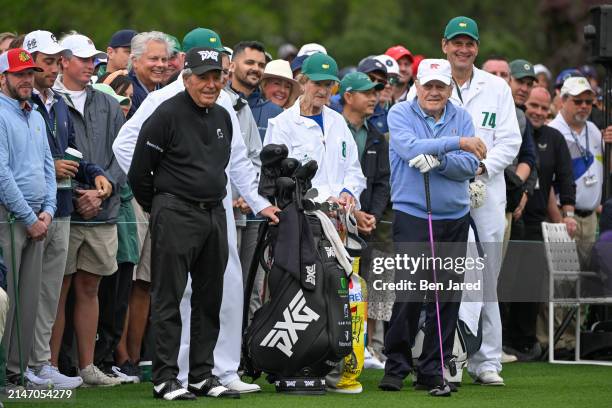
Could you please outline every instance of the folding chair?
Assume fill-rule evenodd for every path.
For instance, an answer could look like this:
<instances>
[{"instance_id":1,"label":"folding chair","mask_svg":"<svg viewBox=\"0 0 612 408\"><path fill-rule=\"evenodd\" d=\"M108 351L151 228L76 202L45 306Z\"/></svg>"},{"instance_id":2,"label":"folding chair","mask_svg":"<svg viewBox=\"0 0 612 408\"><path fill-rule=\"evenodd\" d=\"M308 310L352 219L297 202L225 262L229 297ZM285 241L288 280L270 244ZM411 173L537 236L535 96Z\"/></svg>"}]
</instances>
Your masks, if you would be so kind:
<instances>
[{"instance_id":1,"label":"folding chair","mask_svg":"<svg viewBox=\"0 0 612 408\"><path fill-rule=\"evenodd\" d=\"M612 361L584 360L580 358L581 315L581 305L588 304L612 304L612 298L583 296L581 289L581 279L599 276L594 272L581 270L575 241L567 232L566 225L561 223L550 223L542 222L542 231L544 240L549 276L549 297L548 334L549 339L548 352L548 359L549 363L572 364L588 364L612 366ZM576 343L574 360L568 361L555 359L554 350L556 343L574 315L576 319L575 330ZM575 290L575 297L565 296L557 298L555 291L560 281L573 283ZM555 316L555 305L570 309L556 333L554 330Z\"/></svg>"}]
</instances>

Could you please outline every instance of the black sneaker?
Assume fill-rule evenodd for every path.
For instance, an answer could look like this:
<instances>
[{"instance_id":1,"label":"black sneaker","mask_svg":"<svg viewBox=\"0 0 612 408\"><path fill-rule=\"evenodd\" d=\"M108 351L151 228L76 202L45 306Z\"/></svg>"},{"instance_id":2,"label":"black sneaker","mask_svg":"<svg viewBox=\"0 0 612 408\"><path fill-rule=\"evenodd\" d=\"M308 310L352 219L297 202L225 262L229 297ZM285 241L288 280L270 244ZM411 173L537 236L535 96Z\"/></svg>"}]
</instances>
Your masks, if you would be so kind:
<instances>
[{"instance_id":1,"label":"black sneaker","mask_svg":"<svg viewBox=\"0 0 612 408\"><path fill-rule=\"evenodd\" d=\"M385 374L379 384L379 388L384 391L400 391L403 386L403 379L393 376Z\"/></svg>"},{"instance_id":2,"label":"black sneaker","mask_svg":"<svg viewBox=\"0 0 612 408\"><path fill-rule=\"evenodd\" d=\"M537 342L532 345L520 347L515 348L510 346L504 346L504 351L508 354L512 354L516 356L519 362L528 362L539 361L542 354L542 349L540 344Z\"/></svg>"},{"instance_id":3,"label":"black sneaker","mask_svg":"<svg viewBox=\"0 0 612 408\"><path fill-rule=\"evenodd\" d=\"M176 379L172 379L160 384L153 386L153 394L155 398L169 400L167 401L178 400L196 400L196 396L183 387L181 383Z\"/></svg>"},{"instance_id":4,"label":"black sneaker","mask_svg":"<svg viewBox=\"0 0 612 408\"><path fill-rule=\"evenodd\" d=\"M446 385L449 387L451 392L458 392L457 385L453 383L445 381L442 381L440 377L429 377L425 378L421 377L417 377L417 381L413 382L413 386L415 390L422 390L431 392L432 390L437 389Z\"/></svg>"},{"instance_id":5,"label":"black sneaker","mask_svg":"<svg viewBox=\"0 0 612 408\"><path fill-rule=\"evenodd\" d=\"M240 393L236 391L230 389L222 385L219 380L216 376L212 376L197 383L189 383L187 389L192 393L198 396L212 397L217 398L240 398Z\"/></svg>"}]
</instances>

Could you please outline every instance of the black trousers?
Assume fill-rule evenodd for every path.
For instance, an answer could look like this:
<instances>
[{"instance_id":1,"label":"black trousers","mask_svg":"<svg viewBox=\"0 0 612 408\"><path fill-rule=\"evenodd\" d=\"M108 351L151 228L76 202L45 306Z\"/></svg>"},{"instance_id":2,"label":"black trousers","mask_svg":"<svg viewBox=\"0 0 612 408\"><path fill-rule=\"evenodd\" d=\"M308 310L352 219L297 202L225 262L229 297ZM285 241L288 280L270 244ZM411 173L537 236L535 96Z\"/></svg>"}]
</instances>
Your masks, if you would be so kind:
<instances>
[{"instance_id":1,"label":"black trousers","mask_svg":"<svg viewBox=\"0 0 612 408\"><path fill-rule=\"evenodd\" d=\"M132 284L134 263L119 263L117 272L109 276L106 276L101 279L98 292L99 300L99 317L96 342L95 346L94 361L96 366L109 365L114 364L114 353L120 340L122 335L129 302L129 297Z\"/></svg>"},{"instance_id":2,"label":"black trousers","mask_svg":"<svg viewBox=\"0 0 612 408\"><path fill-rule=\"evenodd\" d=\"M503 336L505 344L520 350L534 345L537 341L536 332L540 302L509 302L502 305L502 313L504 336ZM546 285L546 273L547 267L545 253L533 254L527 259L519 254L514 254L509 250L507 255L519 257L520 261L517 266L523 270L533 271L531 275L532 279L531 285ZM518 223L513 223L511 240L517 240L543 242L542 228L540 224L528 224L522 222Z\"/></svg>"},{"instance_id":3,"label":"black trousers","mask_svg":"<svg viewBox=\"0 0 612 408\"><path fill-rule=\"evenodd\" d=\"M221 203L212 208L203 209L174 197L159 194L154 197L151 214L150 227L152 243L151 260L151 321L155 345L155 352L153 360L153 383L158 384L177 377L178 373L177 357L180 345L182 324L179 307L186 285L188 271L192 277L190 352L189 359L190 368L188 382L194 383L211 376L214 364L213 351L218 337L220 324L219 315L221 305L223 285L223 277L228 257L228 242L225 210Z\"/></svg>"},{"instance_id":4,"label":"black trousers","mask_svg":"<svg viewBox=\"0 0 612 408\"><path fill-rule=\"evenodd\" d=\"M404 379L413 369L412 353L411 352L418 329L419 318L425 301L426 320L424 330L424 339L422 352L419 361L417 373L419 381L430 383L441 381L441 367L434 290L430 291L416 291L414 297L404 302L398 301L394 304L391 317L385 336L385 354L388 358L385 364L385 375ZM435 243L445 243L454 242L454 245L436 245L436 258L451 258L465 257L467 249L467 242L469 227L469 214L457 220L443 220L433 221L433 234ZM462 291L446 291L440 294L440 322L445 362L452 355L452 351ZM396 210L393 228L394 243L398 252L402 251L401 246L406 243L429 242L428 221ZM454 282L463 282L463 274L456 274L453 270L443 269L436 269L437 281L444 284L445 289L450 279ZM430 271L419 269L411 279L417 282L421 279L433 281ZM407 255L417 257L420 253Z\"/></svg>"}]
</instances>

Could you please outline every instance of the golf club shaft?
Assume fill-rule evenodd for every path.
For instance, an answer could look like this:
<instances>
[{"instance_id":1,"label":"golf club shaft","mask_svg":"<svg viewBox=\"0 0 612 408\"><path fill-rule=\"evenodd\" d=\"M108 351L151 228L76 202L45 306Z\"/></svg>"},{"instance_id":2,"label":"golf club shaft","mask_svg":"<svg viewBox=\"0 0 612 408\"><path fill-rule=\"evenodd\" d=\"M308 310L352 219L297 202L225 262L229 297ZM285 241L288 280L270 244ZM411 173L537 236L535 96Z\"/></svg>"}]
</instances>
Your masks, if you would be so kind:
<instances>
[{"instance_id":1,"label":"golf club shaft","mask_svg":"<svg viewBox=\"0 0 612 408\"><path fill-rule=\"evenodd\" d=\"M432 267L434 283L435 302L436 310L437 327L440 351L441 369L442 380L444 383L444 356L441 329L441 324L438 292L437 285L437 276L435 266L435 256L432 214L430 194L429 173L423 173L426 199L426 204L428 216L428 222L429 236L431 255L434 260Z\"/></svg>"}]
</instances>

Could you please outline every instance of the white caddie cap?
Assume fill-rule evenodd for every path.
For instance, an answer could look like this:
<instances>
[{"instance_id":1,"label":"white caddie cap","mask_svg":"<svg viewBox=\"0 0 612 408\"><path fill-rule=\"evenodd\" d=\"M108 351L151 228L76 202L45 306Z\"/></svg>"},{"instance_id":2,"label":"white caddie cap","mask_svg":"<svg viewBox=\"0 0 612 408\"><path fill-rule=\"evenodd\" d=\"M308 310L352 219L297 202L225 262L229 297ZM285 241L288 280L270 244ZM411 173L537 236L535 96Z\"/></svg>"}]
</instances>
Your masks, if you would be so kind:
<instances>
[{"instance_id":1,"label":"white caddie cap","mask_svg":"<svg viewBox=\"0 0 612 408\"><path fill-rule=\"evenodd\" d=\"M70 53L70 50L62 46L57 40L54 34L48 31L42 30L37 30L29 33L24 37L23 48L31 54L35 52L40 52L45 54L52 55L63 53Z\"/></svg>"},{"instance_id":2,"label":"white caddie cap","mask_svg":"<svg viewBox=\"0 0 612 408\"><path fill-rule=\"evenodd\" d=\"M379 61L385 65L388 74L400 76L399 66L397 63L397 61L393 58L385 54L381 54L383 55L378 55L372 58Z\"/></svg>"},{"instance_id":3,"label":"white caddie cap","mask_svg":"<svg viewBox=\"0 0 612 408\"><path fill-rule=\"evenodd\" d=\"M421 85L423 85L433 80L437 80L442 82L447 85L450 85L452 80L452 76L450 63L445 59L423 59L418 66L417 79Z\"/></svg>"},{"instance_id":4,"label":"white caddie cap","mask_svg":"<svg viewBox=\"0 0 612 408\"><path fill-rule=\"evenodd\" d=\"M565 80L561 89L561 96L568 95L576 96L586 91L590 92L595 94L589 83L588 79L584 77L570 77Z\"/></svg>"},{"instance_id":5,"label":"white caddie cap","mask_svg":"<svg viewBox=\"0 0 612 408\"><path fill-rule=\"evenodd\" d=\"M97 58L107 58L107 53L97 50L92 40L85 36L80 34L73 34L64 38L60 43L61 46L71 51L73 55L82 58L88 58L92 57Z\"/></svg>"},{"instance_id":6,"label":"white caddie cap","mask_svg":"<svg viewBox=\"0 0 612 408\"><path fill-rule=\"evenodd\" d=\"M298 52L297 56L307 55L311 55L318 52L325 54L327 54L325 47L317 43L309 43L302 45L302 46Z\"/></svg>"}]
</instances>

